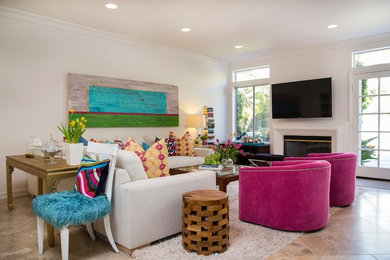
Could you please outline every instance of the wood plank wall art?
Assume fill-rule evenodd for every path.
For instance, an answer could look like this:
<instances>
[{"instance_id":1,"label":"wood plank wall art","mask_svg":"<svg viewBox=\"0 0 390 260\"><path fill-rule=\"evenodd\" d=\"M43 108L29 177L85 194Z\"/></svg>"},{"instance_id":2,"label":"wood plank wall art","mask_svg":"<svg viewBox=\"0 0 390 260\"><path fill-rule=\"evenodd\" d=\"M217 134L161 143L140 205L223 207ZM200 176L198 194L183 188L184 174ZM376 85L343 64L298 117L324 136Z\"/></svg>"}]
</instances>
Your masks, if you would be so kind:
<instances>
[{"instance_id":1,"label":"wood plank wall art","mask_svg":"<svg viewBox=\"0 0 390 260\"><path fill-rule=\"evenodd\" d=\"M73 109L75 118L83 116L88 120L87 127L148 127L179 126L178 86L146 82L102 77L78 74L68 73L68 102L69 114Z\"/></svg>"}]
</instances>

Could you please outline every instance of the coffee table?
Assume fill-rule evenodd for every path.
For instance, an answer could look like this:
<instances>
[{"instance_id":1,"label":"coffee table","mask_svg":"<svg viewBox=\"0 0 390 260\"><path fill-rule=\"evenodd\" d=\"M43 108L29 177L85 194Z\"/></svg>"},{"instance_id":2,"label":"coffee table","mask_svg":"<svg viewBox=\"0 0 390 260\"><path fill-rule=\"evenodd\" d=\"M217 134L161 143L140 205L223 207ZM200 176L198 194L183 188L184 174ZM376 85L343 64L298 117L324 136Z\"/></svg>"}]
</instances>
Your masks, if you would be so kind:
<instances>
[{"instance_id":1,"label":"coffee table","mask_svg":"<svg viewBox=\"0 0 390 260\"><path fill-rule=\"evenodd\" d=\"M233 168L229 170L225 171L224 170L220 171L216 171L216 185L220 186L218 190L226 192L227 190L227 186L230 182L239 180L239 168L244 167L249 167L251 166L241 165L233 165ZM195 166L181 167L169 169L169 174L173 175L191 172L198 171L199 165Z\"/></svg>"}]
</instances>

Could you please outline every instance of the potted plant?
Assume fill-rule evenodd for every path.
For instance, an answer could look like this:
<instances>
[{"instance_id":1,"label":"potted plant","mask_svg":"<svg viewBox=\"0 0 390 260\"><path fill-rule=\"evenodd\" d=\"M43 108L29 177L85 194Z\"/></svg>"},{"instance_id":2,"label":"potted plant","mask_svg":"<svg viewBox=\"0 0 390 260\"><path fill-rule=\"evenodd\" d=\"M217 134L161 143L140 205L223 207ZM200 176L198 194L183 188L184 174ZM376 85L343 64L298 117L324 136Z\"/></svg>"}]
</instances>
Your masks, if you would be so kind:
<instances>
[{"instance_id":1,"label":"potted plant","mask_svg":"<svg viewBox=\"0 0 390 260\"><path fill-rule=\"evenodd\" d=\"M79 143L80 138L86 130L86 124L87 120L83 117L79 118L74 118L74 110L71 110L68 123L64 125L61 122L61 126L56 126L61 132L64 136L65 142L65 146L64 144L65 150L66 160L68 165L78 165L82 159L83 153L83 143Z\"/></svg>"},{"instance_id":2,"label":"potted plant","mask_svg":"<svg viewBox=\"0 0 390 260\"><path fill-rule=\"evenodd\" d=\"M202 135L201 134L200 138L202 141L202 145L207 145L207 141L209 138L208 134L206 133Z\"/></svg>"},{"instance_id":3,"label":"potted plant","mask_svg":"<svg viewBox=\"0 0 390 260\"><path fill-rule=\"evenodd\" d=\"M245 155L244 151L240 149L242 145L241 143L237 144L233 144L229 138L225 144L221 144L220 145L219 140L218 138L211 148L220 155L220 161L222 165L226 168L232 167L234 162L236 162L237 158L240 153L244 156L246 156Z\"/></svg>"}]
</instances>

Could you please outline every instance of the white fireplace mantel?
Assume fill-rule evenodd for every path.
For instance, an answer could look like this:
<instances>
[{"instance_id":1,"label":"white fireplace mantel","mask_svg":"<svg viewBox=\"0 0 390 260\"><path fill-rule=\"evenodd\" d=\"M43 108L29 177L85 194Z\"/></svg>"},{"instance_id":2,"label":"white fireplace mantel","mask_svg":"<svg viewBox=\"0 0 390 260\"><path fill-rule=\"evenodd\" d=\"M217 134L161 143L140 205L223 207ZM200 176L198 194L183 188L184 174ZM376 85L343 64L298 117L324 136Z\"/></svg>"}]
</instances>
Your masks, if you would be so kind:
<instances>
[{"instance_id":1,"label":"white fireplace mantel","mask_svg":"<svg viewBox=\"0 0 390 260\"><path fill-rule=\"evenodd\" d=\"M309 122L297 122L286 120L286 122L282 122L274 123L271 129L271 133L272 153L277 154L284 154L284 135L309 136L330 136L332 140L332 144L331 149L332 152L342 152L345 147L345 140L343 140L344 132L344 123L333 122L335 121L329 122L320 120L315 123Z\"/></svg>"}]
</instances>

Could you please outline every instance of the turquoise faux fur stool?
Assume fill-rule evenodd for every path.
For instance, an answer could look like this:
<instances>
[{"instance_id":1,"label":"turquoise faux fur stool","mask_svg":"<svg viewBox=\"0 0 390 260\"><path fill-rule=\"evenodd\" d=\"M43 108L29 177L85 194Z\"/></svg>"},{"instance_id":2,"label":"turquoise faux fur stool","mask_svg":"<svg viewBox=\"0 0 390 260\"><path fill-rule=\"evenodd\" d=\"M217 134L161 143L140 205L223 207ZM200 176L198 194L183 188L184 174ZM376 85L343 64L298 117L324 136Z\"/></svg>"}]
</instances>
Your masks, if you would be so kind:
<instances>
[{"instance_id":1,"label":"turquoise faux fur stool","mask_svg":"<svg viewBox=\"0 0 390 260\"><path fill-rule=\"evenodd\" d=\"M43 254L43 244L44 222L45 221L60 229L62 259L68 259L69 241L69 233L68 226L74 226L86 224L88 232L92 239L95 240L95 236L92 227L92 223L101 218L104 218L105 231L108 239L115 252L119 252L111 233L109 213L111 209L111 201L113 178L116 162L117 144L102 144L89 142L87 151L98 156L100 160L105 160L91 165L81 167L77 177L74 191L66 191L40 195L33 200L33 210L37 217L38 243L39 254ZM105 187L98 187L96 193L91 191L87 178L92 183L96 182L96 170L92 173L91 169L95 169L100 165L98 181L106 180ZM89 175L80 176L80 172L83 168Z\"/></svg>"}]
</instances>

